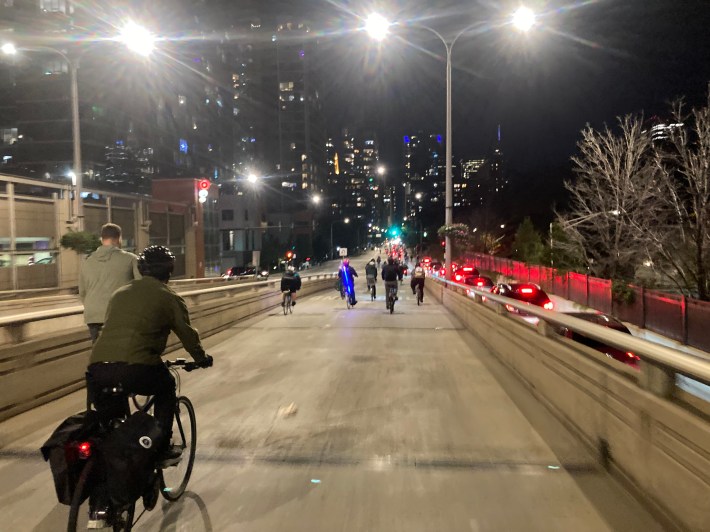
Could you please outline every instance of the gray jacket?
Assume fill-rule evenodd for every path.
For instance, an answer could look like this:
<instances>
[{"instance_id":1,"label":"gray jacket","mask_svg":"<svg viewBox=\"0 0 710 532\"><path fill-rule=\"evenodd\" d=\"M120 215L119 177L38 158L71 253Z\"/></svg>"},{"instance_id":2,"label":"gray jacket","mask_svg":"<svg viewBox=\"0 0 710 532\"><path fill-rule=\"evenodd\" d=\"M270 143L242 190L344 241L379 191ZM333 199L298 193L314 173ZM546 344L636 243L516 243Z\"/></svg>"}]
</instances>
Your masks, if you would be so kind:
<instances>
[{"instance_id":1,"label":"gray jacket","mask_svg":"<svg viewBox=\"0 0 710 532\"><path fill-rule=\"evenodd\" d=\"M119 288L127 284L132 280L141 278L138 268L136 255L122 250L118 247L107 245L102 245L83 262L79 279L79 295L84 305L84 317L85 323L104 323L108 304L112 294Z\"/></svg>"}]
</instances>

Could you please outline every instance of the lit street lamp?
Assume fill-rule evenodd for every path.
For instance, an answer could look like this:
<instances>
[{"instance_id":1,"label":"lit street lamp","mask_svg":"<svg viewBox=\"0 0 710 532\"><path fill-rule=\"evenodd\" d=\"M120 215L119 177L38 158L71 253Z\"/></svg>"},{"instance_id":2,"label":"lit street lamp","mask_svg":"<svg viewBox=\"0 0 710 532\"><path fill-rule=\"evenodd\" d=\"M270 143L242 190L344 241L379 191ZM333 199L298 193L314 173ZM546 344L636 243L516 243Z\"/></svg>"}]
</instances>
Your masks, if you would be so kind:
<instances>
[{"instance_id":1,"label":"lit street lamp","mask_svg":"<svg viewBox=\"0 0 710 532\"><path fill-rule=\"evenodd\" d=\"M452 72L452 50L458 38L479 24L475 23L466 27L457 33L453 39L447 39L434 29L424 25L416 24L409 26L411 27L425 30L435 35L444 45L446 52L446 137L445 206L445 225L450 226L453 222L453 191L452 168ZM372 38L381 41L386 37L392 24L379 14L372 14L367 19L365 29ZM535 15L529 8L521 7L513 15L513 26L522 31L528 31L535 23ZM451 280L451 246L450 237L447 233L445 240L445 251L446 279Z\"/></svg>"},{"instance_id":2,"label":"lit street lamp","mask_svg":"<svg viewBox=\"0 0 710 532\"><path fill-rule=\"evenodd\" d=\"M336 220L331 223L330 230L330 255L331 261L334 257L333 252L333 228L334 224L339 223L349 224L350 220L347 216L344 220Z\"/></svg>"},{"instance_id":3,"label":"lit street lamp","mask_svg":"<svg viewBox=\"0 0 710 532\"><path fill-rule=\"evenodd\" d=\"M67 64L70 81L70 88L73 156L72 182L75 182L74 193L76 225L78 230L84 230L83 205L81 199L83 182L79 106L78 77L79 61L82 56L72 57L66 52L50 46L34 46L17 48L14 43L6 42L0 48L4 55L14 55L19 51L47 53L53 53L59 55ZM115 40L122 43L132 50L144 56L149 55L153 48L154 38L149 32L133 23L129 23Z\"/></svg>"}]
</instances>

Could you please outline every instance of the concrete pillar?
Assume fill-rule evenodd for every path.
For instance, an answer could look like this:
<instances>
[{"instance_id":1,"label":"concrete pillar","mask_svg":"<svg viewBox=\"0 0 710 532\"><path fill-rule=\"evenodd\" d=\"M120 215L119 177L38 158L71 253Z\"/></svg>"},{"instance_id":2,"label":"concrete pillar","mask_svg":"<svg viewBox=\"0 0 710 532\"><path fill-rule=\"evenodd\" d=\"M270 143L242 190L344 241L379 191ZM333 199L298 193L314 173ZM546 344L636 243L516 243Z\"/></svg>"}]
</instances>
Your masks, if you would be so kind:
<instances>
[{"instance_id":1,"label":"concrete pillar","mask_svg":"<svg viewBox=\"0 0 710 532\"><path fill-rule=\"evenodd\" d=\"M15 208L14 183L8 181L6 187L8 202L9 227L10 231L10 260L12 284L12 290L18 290L18 280L16 258L16 217Z\"/></svg>"},{"instance_id":2,"label":"concrete pillar","mask_svg":"<svg viewBox=\"0 0 710 532\"><path fill-rule=\"evenodd\" d=\"M149 245L150 239L149 228L150 230L150 221L147 217L148 214L147 209L147 204L143 199L134 204L135 210L135 232L136 252L139 253Z\"/></svg>"},{"instance_id":3,"label":"concrete pillar","mask_svg":"<svg viewBox=\"0 0 710 532\"><path fill-rule=\"evenodd\" d=\"M59 274L59 288L65 288L78 286L78 282L82 257L73 250L60 247L57 262ZM57 232L60 236L75 228L72 214L71 193L67 188L64 198L58 200L56 204L56 215Z\"/></svg>"}]
</instances>

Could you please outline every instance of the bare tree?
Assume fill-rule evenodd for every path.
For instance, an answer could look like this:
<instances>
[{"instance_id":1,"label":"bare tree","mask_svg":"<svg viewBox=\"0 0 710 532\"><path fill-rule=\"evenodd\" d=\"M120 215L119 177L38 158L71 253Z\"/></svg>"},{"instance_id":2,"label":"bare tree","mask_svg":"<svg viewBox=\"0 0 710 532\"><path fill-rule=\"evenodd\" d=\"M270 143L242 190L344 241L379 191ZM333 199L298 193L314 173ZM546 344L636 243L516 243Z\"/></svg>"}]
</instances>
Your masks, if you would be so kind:
<instances>
[{"instance_id":1,"label":"bare tree","mask_svg":"<svg viewBox=\"0 0 710 532\"><path fill-rule=\"evenodd\" d=\"M582 254L590 270L594 275L615 279L632 279L637 265L648 256L645 231L661 207L658 184L655 177L654 151L650 133L644 130L642 117L626 116L618 119L618 134L605 125L603 131L595 131L588 124L582 131L582 139L578 144L580 154L572 158L576 178L564 184L571 194L570 211L565 215L558 215L557 221L568 237L566 252Z\"/></svg>"},{"instance_id":2,"label":"bare tree","mask_svg":"<svg viewBox=\"0 0 710 532\"><path fill-rule=\"evenodd\" d=\"M675 282L687 295L697 293L698 299L710 301L710 187L710 91L706 105L687 113L682 99L673 105L673 122L668 129L669 138L658 147L656 160L660 184L665 205L662 220L649 228L650 243L664 265L663 272Z\"/></svg>"}]
</instances>

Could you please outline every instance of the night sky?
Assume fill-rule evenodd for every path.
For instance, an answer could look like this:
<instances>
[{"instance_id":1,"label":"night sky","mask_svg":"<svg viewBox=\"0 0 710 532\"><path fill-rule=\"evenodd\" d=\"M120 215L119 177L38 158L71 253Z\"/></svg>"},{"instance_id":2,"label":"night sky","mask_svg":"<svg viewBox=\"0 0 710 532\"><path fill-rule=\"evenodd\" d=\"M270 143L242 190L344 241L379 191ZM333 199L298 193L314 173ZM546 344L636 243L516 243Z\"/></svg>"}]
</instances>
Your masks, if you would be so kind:
<instances>
[{"instance_id":1,"label":"night sky","mask_svg":"<svg viewBox=\"0 0 710 532\"><path fill-rule=\"evenodd\" d=\"M710 75L710 0L607 0L582 2L532 1L526 4L541 14L537 28L523 36L505 23L519 2L479 1L391 1L378 2L376 9L391 20L428 25L448 36L473 23L476 29L460 38L453 51L453 122L454 156L458 158L483 157L495 140L497 125L501 124L503 148L510 169L520 172L567 164L586 122L600 128L605 122L612 124L618 115L643 112L645 116L666 116L670 100L683 94L691 104L703 104ZM402 135L417 130L444 133L445 109L445 67L443 45L429 33L401 25L393 29L389 38L379 45L357 30L373 2L320 1L306 3L314 8L313 18L327 29L321 36L321 72L330 134L346 125L371 127L377 131L382 146L381 155L387 164L397 165Z\"/></svg>"}]
</instances>

